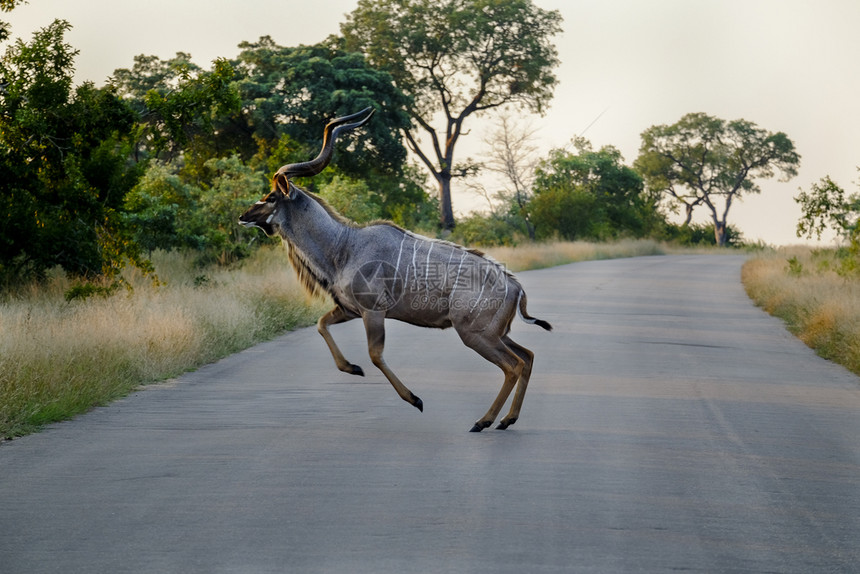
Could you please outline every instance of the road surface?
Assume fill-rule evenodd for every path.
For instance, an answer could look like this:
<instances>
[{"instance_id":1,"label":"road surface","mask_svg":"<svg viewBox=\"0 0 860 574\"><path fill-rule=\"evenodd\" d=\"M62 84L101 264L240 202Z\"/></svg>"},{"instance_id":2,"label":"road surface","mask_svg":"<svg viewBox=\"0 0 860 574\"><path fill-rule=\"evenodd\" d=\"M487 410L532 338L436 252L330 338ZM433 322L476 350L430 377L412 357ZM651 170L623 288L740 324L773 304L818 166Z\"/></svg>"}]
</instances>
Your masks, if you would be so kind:
<instances>
[{"instance_id":1,"label":"road surface","mask_svg":"<svg viewBox=\"0 0 860 574\"><path fill-rule=\"evenodd\" d=\"M520 420L507 431L466 432L490 405L502 382L501 372L462 345L455 333L389 323L386 356L390 366L424 402L423 414L401 400L367 358L360 321L331 330L348 359L365 367L365 379L338 372L315 329L299 330L37 434L0 444L0 572L6 573L491 573L750 572L860 572L860 379L817 357L747 299L739 281L741 256L664 256L584 263L519 274L529 294L529 312L554 324L552 334L516 320L512 338L537 352L535 369Z\"/></svg>"}]
</instances>

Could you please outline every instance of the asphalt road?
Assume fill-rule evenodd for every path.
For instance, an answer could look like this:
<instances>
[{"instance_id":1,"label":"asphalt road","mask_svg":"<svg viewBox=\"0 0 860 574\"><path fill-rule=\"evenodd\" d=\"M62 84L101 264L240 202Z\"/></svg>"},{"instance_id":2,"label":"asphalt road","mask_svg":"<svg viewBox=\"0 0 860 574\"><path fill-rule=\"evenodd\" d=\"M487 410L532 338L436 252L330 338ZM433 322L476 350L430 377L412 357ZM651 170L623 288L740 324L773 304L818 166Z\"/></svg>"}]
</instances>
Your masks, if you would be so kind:
<instances>
[{"instance_id":1,"label":"asphalt road","mask_svg":"<svg viewBox=\"0 0 860 574\"><path fill-rule=\"evenodd\" d=\"M314 328L297 331L37 434L0 445L0 571L4 573L342 573L769 572L792 573L860 572L860 378L819 358L747 299L739 282L741 256L671 256L584 263L519 275L529 294L529 312L554 324L552 334L516 320L512 337L536 352L535 369L520 420L507 431L466 432L488 407L501 385L501 372L462 345L455 333L389 323L386 356L390 366L424 402L423 414L400 400L382 375L369 362L359 321L332 328L346 358L365 367L366 378L339 373Z\"/></svg>"}]
</instances>

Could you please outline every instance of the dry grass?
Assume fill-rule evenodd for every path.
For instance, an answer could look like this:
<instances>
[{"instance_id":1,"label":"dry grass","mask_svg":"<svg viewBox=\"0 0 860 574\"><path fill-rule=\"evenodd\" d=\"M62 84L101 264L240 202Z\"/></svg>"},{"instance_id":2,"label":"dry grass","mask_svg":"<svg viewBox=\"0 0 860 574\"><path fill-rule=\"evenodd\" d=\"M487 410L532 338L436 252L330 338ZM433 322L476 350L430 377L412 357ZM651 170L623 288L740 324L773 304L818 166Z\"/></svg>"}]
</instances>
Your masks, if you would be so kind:
<instances>
[{"instance_id":1,"label":"dry grass","mask_svg":"<svg viewBox=\"0 0 860 574\"><path fill-rule=\"evenodd\" d=\"M783 319L789 329L820 355L839 363L860 375L860 279L855 275L840 275L834 271L838 266L834 252L795 247L766 253L748 261L743 267L742 280L749 295L755 303L770 313Z\"/></svg>"},{"instance_id":2,"label":"dry grass","mask_svg":"<svg viewBox=\"0 0 860 574\"><path fill-rule=\"evenodd\" d=\"M606 243L566 242L533 243L512 247L496 247L484 249L487 253L514 271L545 268L579 261L665 254L667 250L660 244L651 240L623 240L618 242Z\"/></svg>"},{"instance_id":3,"label":"dry grass","mask_svg":"<svg viewBox=\"0 0 860 574\"><path fill-rule=\"evenodd\" d=\"M309 301L295 279L282 247L263 249L237 269L196 269L190 259L176 254L155 254L154 263L164 286L159 287L132 271L127 278L135 290L67 302L63 295L72 285L60 274L53 275L47 283L0 295L0 439L29 433L50 422L66 419L122 396L144 383L166 379L243 349L295 327L310 324L326 310L326 303ZM514 270L541 268L581 260L656 254L664 252L659 244L647 241L628 241L610 244L564 243L537 244L491 250L491 254Z\"/></svg>"},{"instance_id":4,"label":"dry grass","mask_svg":"<svg viewBox=\"0 0 860 574\"><path fill-rule=\"evenodd\" d=\"M320 304L310 304L295 280L281 249L262 252L237 271L229 272L221 270L194 271L190 262L177 255L155 257L156 269L167 285L157 288L144 278L131 274L134 291L68 302L62 296L70 285L61 275L53 276L45 287L25 289L0 301L0 438L28 433L48 422L64 419L127 393L142 383L165 379L237 351L296 326L310 324L321 312Z\"/></svg>"}]
</instances>

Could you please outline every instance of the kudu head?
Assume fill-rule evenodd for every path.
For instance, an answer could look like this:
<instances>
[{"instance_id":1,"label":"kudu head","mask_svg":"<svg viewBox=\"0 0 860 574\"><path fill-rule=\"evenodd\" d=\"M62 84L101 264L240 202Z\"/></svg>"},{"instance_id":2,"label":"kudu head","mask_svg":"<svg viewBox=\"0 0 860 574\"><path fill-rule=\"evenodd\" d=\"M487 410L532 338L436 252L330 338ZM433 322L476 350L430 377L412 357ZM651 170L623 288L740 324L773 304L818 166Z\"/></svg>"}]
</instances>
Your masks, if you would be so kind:
<instances>
[{"instance_id":1,"label":"kudu head","mask_svg":"<svg viewBox=\"0 0 860 574\"><path fill-rule=\"evenodd\" d=\"M356 128L366 123L375 112L370 106L357 113L332 120L325 126L322 150L316 158L310 161L282 166L274 175L272 191L242 214L239 219L239 224L246 227L257 227L270 236L277 235L277 227L293 201L300 197L303 192L290 182L291 177L310 177L318 174L328 165L332 157L335 141L339 133ZM362 117L359 121L347 123Z\"/></svg>"}]
</instances>

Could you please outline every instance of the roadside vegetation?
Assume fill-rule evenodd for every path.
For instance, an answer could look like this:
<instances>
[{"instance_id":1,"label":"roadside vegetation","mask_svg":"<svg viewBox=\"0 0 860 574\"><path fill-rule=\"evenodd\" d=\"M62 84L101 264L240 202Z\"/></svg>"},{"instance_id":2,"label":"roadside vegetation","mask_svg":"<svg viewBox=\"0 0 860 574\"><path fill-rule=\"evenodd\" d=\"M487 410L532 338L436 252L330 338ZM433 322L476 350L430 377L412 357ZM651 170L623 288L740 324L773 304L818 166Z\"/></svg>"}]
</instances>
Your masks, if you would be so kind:
<instances>
[{"instance_id":1,"label":"roadside vegetation","mask_svg":"<svg viewBox=\"0 0 860 574\"><path fill-rule=\"evenodd\" d=\"M860 374L860 277L854 264L843 249L814 249L807 247L792 247L762 253L745 264L742 271L742 281L750 298L767 312L784 320L788 329L821 356L844 366L855 373Z\"/></svg>"},{"instance_id":2,"label":"roadside vegetation","mask_svg":"<svg viewBox=\"0 0 860 574\"><path fill-rule=\"evenodd\" d=\"M133 268L125 270L127 288L82 295L79 286L57 269L44 281L5 291L0 300L0 439L24 435L52 422L64 420L125 395L144 384L168 379L298 327L310 325L329 308L329 302L309 299L296 280L282 246L265 246L233 268L214 265L201 268L189 254L155 252L152 258L160 285ZM652 241L625 241L607 244L560 242L494 249L489 252L514 270L532 269L575 261L662 253L660 245Z\"/></svg>"},{"instance_id":3,"label":"roadside vegetation","mask_svg":"<svg viewBox=\"0 0 860 574\"><path fill-rule=\"evenodd\" d=\"M743 269L742 278L749 296L762 308L785 321L789 330L796 335L821 356L843 365L856 374L860 374L860 193L850 193L827 176L794 197L803 212L797 224L797 236L820 239L825 231L835 232L840 247L825 249L794 247L771 251L747 262Z\"/></svg>"},{"instance_id":4,"label":"roadside vegetation","mask_svg":"<svg viewBox=\"0 0 860 574\"><path fill-rule=\"evenodd\" d=\"M214 266L202 269L192 264L190 257L175 253L156 253L152 259L163 285L157 285L134 270L125 272L133 291L123 289L86 297L75 297L75 285L61 273L52 273L44 283L20 287L0 297L0 439L29 433L47 423L68 418L122 396L142 384L169 378L243 349L295 327L311 324L323 310L321 304L306 299L287 261L283 249L266 248L247 259L239 269L229 270Z\"/></svg>"}]
</instances>

